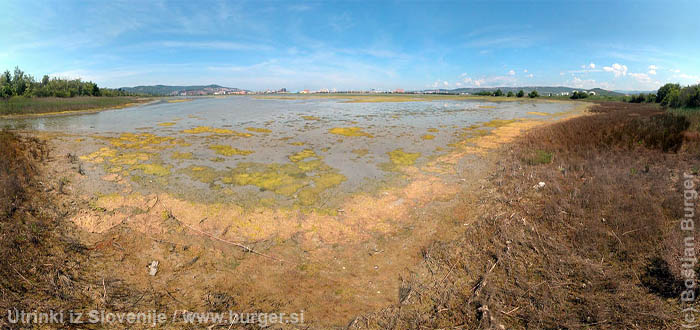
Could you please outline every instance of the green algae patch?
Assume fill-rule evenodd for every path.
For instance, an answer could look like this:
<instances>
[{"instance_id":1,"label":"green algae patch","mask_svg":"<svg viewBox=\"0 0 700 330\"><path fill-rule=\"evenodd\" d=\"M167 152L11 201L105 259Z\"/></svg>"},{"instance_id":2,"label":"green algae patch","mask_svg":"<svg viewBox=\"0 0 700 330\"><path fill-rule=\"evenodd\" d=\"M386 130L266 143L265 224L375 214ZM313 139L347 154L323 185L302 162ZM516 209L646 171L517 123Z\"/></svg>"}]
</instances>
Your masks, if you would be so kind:
<instances>
[{"instance_id":1,"label":"green algae patch","mask_svg":"<svg viewBox=\"0 0 700 330\"><path fill-rule=\"evenodd\" d=\"M515 119L509 120L495 119L488 122L482 124L483 127L490 127L495 128L500 127L516 122L516 120Z\"/></svg>"},{"instance_id":2,"label":"green algae patch","mask_svg":"<svg viewBox=\"0 0 700 330\"><path fill-rule=\"evenodd\" d=\"M373 135L370 134L361 130L363 129L359 127L336 127L334 128L329 129L329 133L333 134L346 136L351 137L355 137L362 136L370 138L373 138Z\"/></svg>"},{"instance_id":3,"label":"green algae patch","mask_svg":"<svg viewBox=\"0 0 700 330\"><path fill-rule=\"evenodd\" d=\"M151 164L138 164L131 167L131 170L141 170L144 174L148 175L159 176L166 176L171 174L170 170L172 167L171 165Z\"/></svg>"},{"instance_id":4,"label":"green algae patch","mask_svg":"<svg viewBox=\"0 0 700 330\"><path fill-rule=\"evenodd\" d=\"M174 159L186 160L193 159L193 154L190 152L174 152L171 154L171 158Z\"/></svg>"},{"instance_id":5,"label":"green algae patch","mask_svg":"<svg viewBox=\"0 0 700 330\"><path fill-rule=\"evenodd\" d=\"M415 162L421 155L420 153L409 153L404 151L400 148L386 153L389 155L391 163L396 166L409 166L414 164Z\"/></svg>"},{"instance_id":6,"label":"green algae patch","mask_svg":"<svg viewBox=\"0 0 700 330\"><path fill-rule=\"evenodd\" d=\"M173 122L161 122L163 123L159 123L158 126L166 127L173 126L177 123Z\"/></svg>"},{"instance_id":7,"label":"green algae patch","mask_svg":"<svg viewBox=\"0 0 700 330\"><path fill-rule=\"evenodd\" d=\"M359 157L362 157L368 154L369 152L369 150L367 149L355 149L351 151L351 152Z\"/></svg>"},{"instance_id":8,"label":"green algae patch","mask_svg":"<svg viewBox=\"0 0 700 330\"><path fill-rule=\"evenodd\" d=\"M421 135L421 139L426 140L432 140L437 136L430 134L426 134L422 136Z\"/></svg>"},{"instance_id":9,"label":"green algae patch","mask_svg":"<svg viewBox=\"0 0 700 330\"><path fill-rule=\"evenodd\" d=\"M239 132L228 129L220 128L215 128L208 126L198 126L190 129L186 129L181 132L191 134L198 134L207 133L223 135L231 135L241 137L250 137L254 135L252 134L243 132Z\"/></svg>"},{"instance_id":10,"label":"green algae patch","mask_svg":"<svg viewBox=\"0 0 700 330\"><path fill-rule=\"evenodd\" d=\"M272 133L272 130L264 128L248 127L245 129L252 132L263 133Z\"/></svg>"},{"instance_id":11,"label":"green algae patch","mask_svg":"<svg viewBox=\"0 0 700 330\"><path fill-rule=\"evenodd\" d=\"M320 121L321 119L317 117L309 115L303 115L301 116L304 120L311 121Z\"/></svg>"},{"instance_id":12,"label":"green algae patch","mask_svg":"<svg viewBox=\"0 0 700 330\"><path fill-rule=\"evenodd\" d=\"M208 147L210 148L209 149L213 150L218 154L226 156L242 155L245 156L253 153L253 151L248 150L244 150L238 149L234 147L226 145L212 145Z\"/></svg>"},{"instance_id":13,"label":"green algae patch","mask_svg":"<svg viewBox=\"0 0 700 330\"><path fill-rule=\"evenodd\" d=\"M314 150L310 149L305 149L288 157L290 161L294 162L298 162L305 159L310 158L316 158L318 157Z\"/></svg>"}]
</instances>

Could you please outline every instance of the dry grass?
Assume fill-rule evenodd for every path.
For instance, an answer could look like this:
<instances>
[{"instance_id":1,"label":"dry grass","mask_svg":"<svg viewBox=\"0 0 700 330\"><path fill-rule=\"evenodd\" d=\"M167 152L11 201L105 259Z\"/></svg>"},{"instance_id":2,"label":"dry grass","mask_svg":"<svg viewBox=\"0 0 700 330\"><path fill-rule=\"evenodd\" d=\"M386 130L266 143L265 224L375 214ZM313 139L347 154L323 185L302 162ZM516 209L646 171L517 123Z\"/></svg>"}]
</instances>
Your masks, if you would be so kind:
<instances>
[{"instance_id":1,"label":"dry grass","mask_svg":"<svg viewBox=\"0 0 700 330\"><path fill-rule=\"evenodd\" d=\"M133 295L126 290L118 280L111 278L93 278L88 249L68 234L70 226L64 219L67 209L56 202L55 196L59 194L63 180L56 178L55 182L40 182L40 163L49 157L48 149L40 140L22 137L8 131L0 131L0 149L2 153L0 160L0 309L4 313L14 309L27 311L72 310L80 311L95 308L112 310L124 305L124 300ZM4 316L0 321L0 328L13 328L19 325L9 325Z\"/></svg>"},{"instance_id":2,"label":"dry grass","mask_svg":"<svg viewBox=\"0 0 700 330\"><path fill-rule=\"evenodd\" d=\"M535 329L622 328L656 329L677 327L681 314L676 299L680 285L678 256L682 255L682 242L677 229L677 221L682 215L682 172L698 171L692 167L700 155L697 140L683 138L683 130L689 126L685 120L659 113L659 108L617 103L603 103L596 106L592 115L580 117L534 130L502 152L504 157L479 196L479 203L452 210L456 220L470 224L461 239L447 242L437 242L423 250L424 263L419 270L405 275L399 297L400 304L374 314L357 318L351 324L351 328L441 328L459 326L466 328L529 328ZM539 153L552 154L548 161L529 161ZM544 187L536 188L543 181Z\"/></svg>"}]
</instances>

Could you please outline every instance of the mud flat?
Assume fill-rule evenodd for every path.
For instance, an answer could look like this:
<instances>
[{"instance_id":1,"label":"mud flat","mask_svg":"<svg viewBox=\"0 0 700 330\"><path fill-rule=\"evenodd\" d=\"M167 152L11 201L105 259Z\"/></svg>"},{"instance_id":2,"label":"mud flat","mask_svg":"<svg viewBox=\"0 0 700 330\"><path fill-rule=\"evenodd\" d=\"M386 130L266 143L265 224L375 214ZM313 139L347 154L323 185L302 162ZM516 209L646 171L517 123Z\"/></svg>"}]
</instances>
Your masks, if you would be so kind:
<instances>
[{"instance_id":1,"label":"mud flat","mask_svg":"<svg viewBox=\"0 0 700 330\"><path fill-rule=\"evenodd\" d=\"M259 99L239 97L156 104L80 116L30 118L0 121L0 125L23 130L47 139L58 157L47 166L67 183L66 201L78 205L70 216L82 241L94 248L101 275L120 278L143 291L167 292L170 301L160 302L169 309L304 312L306 321L321 325L346 325L352 316L397 303L401 273L413 267L421 257L421 248L432 240L454 236L467 224L454 222L449 212L458 204L475 203L473 193L493 163L492 151L529 128L582 113L585 107L577 103L489 102L474 100L422 100L411 102L348 102L342 99ZM157 275L150 277L145 266L155 260L159 263Z\"/></svg>"}]
</instances>

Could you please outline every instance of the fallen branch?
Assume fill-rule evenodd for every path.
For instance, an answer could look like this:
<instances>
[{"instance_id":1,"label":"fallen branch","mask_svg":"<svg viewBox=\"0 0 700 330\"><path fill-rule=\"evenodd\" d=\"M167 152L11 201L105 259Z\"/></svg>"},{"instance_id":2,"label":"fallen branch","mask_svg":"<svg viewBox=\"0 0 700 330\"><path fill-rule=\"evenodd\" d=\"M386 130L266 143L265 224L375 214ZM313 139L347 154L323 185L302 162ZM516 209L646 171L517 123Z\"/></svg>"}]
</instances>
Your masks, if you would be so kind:
<instances>
[{"instance_id":1,"label":"fallen branch","mask_svg":"<svg viewBox=\"0 0 700 330\"><path fill-rule=\"evenodd\" d=\"M277 261L281 262L285 262L284 260L258 252L247 246L237 243L225 240L203 231L197 229L185 223L174 217L171 212L171 216L181 224L193 231L198 233L209 237L215 240L228 244L239 247L243 249L248 252L261 256Z\"/></svg>"}]
</instances>

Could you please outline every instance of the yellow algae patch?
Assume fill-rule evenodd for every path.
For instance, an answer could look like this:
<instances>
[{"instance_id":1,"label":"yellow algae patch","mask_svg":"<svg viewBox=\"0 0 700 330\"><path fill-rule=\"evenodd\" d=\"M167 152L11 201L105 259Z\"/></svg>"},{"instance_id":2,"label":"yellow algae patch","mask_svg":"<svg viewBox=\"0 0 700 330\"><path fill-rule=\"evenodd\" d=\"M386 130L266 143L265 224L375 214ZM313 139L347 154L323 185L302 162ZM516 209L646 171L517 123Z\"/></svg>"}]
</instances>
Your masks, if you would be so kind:
<instances>
[{"instance_id":1,"label":"yellow algae patch","mask_svg":"<svg viewBox=\"0 0 700 330\"><path fill-rule=\"evenodd\" d=\"M192 101L192 99L175 99L171 100L167 100L168 103L178 103Z\"/></svg>"},{"instance_id":2,"label":"yellow algae patch","mask_svg":"<svg viewBox=\"0 0 700 330\"><path fill-rule=\"evenodd\" d=\"M298 162L307 158L318 157L316 153L311 149L304 149L304 150L289 156L290 161L294 162Z\"/></svg>"},{"instance_id":3,"label":"yellow algae patch","mask_svg":"<svg viewBox=\"0 0 700 330\"><path fill-rule=\"evenodd\" d=\"M163 176L170 175L170 170L172 166L171 165L151 164L138 164L131 167L132 170L140 170L144 172L144 173L148 175Z\"/></svg>"},{"instance_id":4,"label":"yellow algae patch","mask_svg":"<svg viewBox=\"0 0 700 330\"><path fill-rule=\"evenodd\" d=\"M363 131L360 127L334 127L336 128L330 128L329 133L346 136L352 137L357 136L364 136L369 138L373 138L373 135Z\"/></svg>"},{"instance_id":5,"label":"yellow algae patch","mask_svg":"<svg viewBox=\"0 0 700 330\"><path fill-rule=\"evenodd\" d=\"M186 168L181 170L180 171L201 182L208 183L212 183L221 177L223 173L218 172L214 169L210 167L204 166L190 166Z\"/></svg>"},{"instance_id":6,"label":"yellow algae patch","mask_svg":"<svg viewBox=\"0 0 700 330\"><path fill-rule=\"evenodd\" d=\"M322 120L319 118L314 116L308 115L302 115L301 117L306 120L311 121L317 121Z\"/></svg>"},{"instance_id":7,"label":"yellow algae patch","mask_svg":"<svg viewBox=\"0 0 700 330\"><path fill-rule=\"evenodd\" d=\"M277 164L271 164L267 166L250 166L250 164L241 164L230 177L221 179L226 183L233 183L239 185L253 185L258 187L262 190L269 190L285 196L290 196L300 189L308 184L308 179L305 179L305 174L302 170L295 166L287 164L283 165ZM245 172L236 172L244 169ZM251 170L254 168L258 168L258 170Z\"/></svg>"},{"instance_id":8,"label":"yellow algae patch","mask_svg":"<svg viewBox=\"0 0 700 330\"><path fill-rule=\"evenodd\" d=\"M272 131L272 130L264 128L248 127L245 129L252 132L263 133L271 133Z\"/></svg>"},{"instance_id":9,"label":"yellow algae patch","mask_svg":"<svg viewBox=\"0 0 700 330\"><path fill-rule=\"evenodd\" d=\"M103 163L105 158L110 157L110 158L116 156L117 150L107 147L103 147L98 150L92 153L78 157L82 160L93 163Z\"/></svg>"},{"instance_id":10,"label":"yellow algae patch","mask_svg":"<svg viewBox=\"0 0 700 330\"><path fill-rule=\"evenodd\" d=\"M140 162L148 160L151 156L151 154L142 152L134 152L130 153L124 153L117 156L111 158L110 163L118 165L134 165Z\"/></svg>"},{"instance_id":11,"label":"yellow algae patch","mask_svg":"<svg viewBox=\"0 0 700 330\"><path fill-rule=\"evenodd\" d=\"M232 135L240 137L249 137L253 136L252 134L243 132L239 132L228 129L220 128L215 128L208 126L198 126L190 129L186 129L181 132L191 134L209 133L225 135Z\"/></svg>"},{"instance_id":12,"label":"yellow algae patch","mask_svg":"<svg viewBox=\"0 0 700 330\"><path fill-rule=\"evenodd\" d=\"M549 116L552 114L541 112L536 112L532 111L534 112L527 112L527 114L529 114L541 116Z\"/></svg>"},{"instance_id":13,"label":"yellow algae patch","mask_svg":"<svg viewBox=\"0 0 700 330\"><path fill-rule=\"evenodd\" d=\"M176 124L175 122L161 122L163 123L159 123L158 126L169 127L167 126L172 126Z\"/></svg>"},{"instance_id":14,"label":"yellow algae patch","mask_svg":"<svg viewBox=\"0 0 700 330\"><path fill-rule=\"evenodd\" d=\"M305 142L293 142L291 143L290 144L290 145L297 146L301 146L305 145Z\"/></svg>"},{"instance_id":15,"label":"yellow algae patch","mask_svg":"<svg viewBox=\"0 0 700 330\"><path fill-rule=\"evenodd\" d=\"M316 170L320 168L324 165L320 160L311 160L307 161L300 161L295 164L300 168L298 169L300 169L305 172L308 172Z\"/></svg>"},{"instance_id":16,"label":"yellow algae patch","mask_svg":"<svg viewBox=\"0 0 700 330\"><path fill-rule=\"evenodd\" d=\"M426 134L422 136L421 135L421 139L426 140L433 140L435 137L435 135L430 134Z\"/></svg>"},{"instance_id":17,"label":"yellow algae patch","mask_svg":"<svg viewBox=\"0 0 700 330\"><path fill-rule=\"evenodd\" d=\"M147 133L133 134L135 133L124 133L116 138L106 138L112 146L123 148L156 148L170 147L168 146L160 146L164 143L176 144L174 137L158 136L153 134Z\"/></svg>"},{"instance_id":18,"label":"yellow algae patch","mask_svg":"<svg viewBox=\"0 0 700 330\"><path fill-rule=\"evenodd\" d=\"M496 106L488 105L483 105L479 106L479 108L486 109L492 109L497 108Z\"/></svg>"},{"instance_id":19,"label":"yellow algae patch","mask_svg":"<svg viewBox=\"0 0 700 330\"><path fill-rule=\"evenodd\" d=\"M426 131L433 133L435 133L439 132L439 129L435 128L430 128Z\"/></svg>"},{"instance_id":20,"label":"yellow algae patch","mask_svg":"<svg viewBox=\"0 0 700 330\"><path fill-rule=\"evenodd\" d=\"M387 153L390 157L391 163L397 166L409 166L414 164L415 162L421 155L420 153L409 153L402 151L404 150L400 148Z\"/></svg>"},{"instance_id":21,"label":"yellow algae patch","mask_svg":"<svg viewBox=\"0 0 700 330\"><path fill-rule=\"evenodd\" d=\"M212 145L208 147L210 148L209 149L213 150L218 154L226 156L243 155L243 156L248 155L254 153L252 152L254 151L237 149L237 148L226 145Z\"/></svg>"},{"instance_id":22,"label":"yellow algae patch","mask_svg":"<svg viewBox=\"0 0 700 330\"><path fill-rule=\"evenodd\" d=\"M481 125L484 127L500 127L516 122L516 120L509 120L496 119L492 120Z\"/></svg>"},{"instance_id":23,"label":"yellow algae patch","mask_svg":"<svg viewBox=\"0 0 700 330\"><path fill-rule=\"evenodd\" d=\"M109 173L117 173L122 171L123 169L123 167L121 166L112 166L107 169L108 174Z\"/></svg>"},{"instance_id":24,"label":"yellow algae patch","mask_svg":"<svg viewBox=\"0 0 700 330\"><path fill-rule=\"evenodd\" d=\"M171 158L174 159L191 159L193 158L193 154L190 152L174 152L171 154Z\"/></svg>"},{"instance_id":25,"label":"yellow algae patch","mask_svg":"<svg viewBox=\"0 0 700 330\"><path fill-rule=\"evenodd\" d=\"M368 149L355 149L351 151L351 152L359 157L362 157L368 154Z\"/></svg>"}]
</instances>

